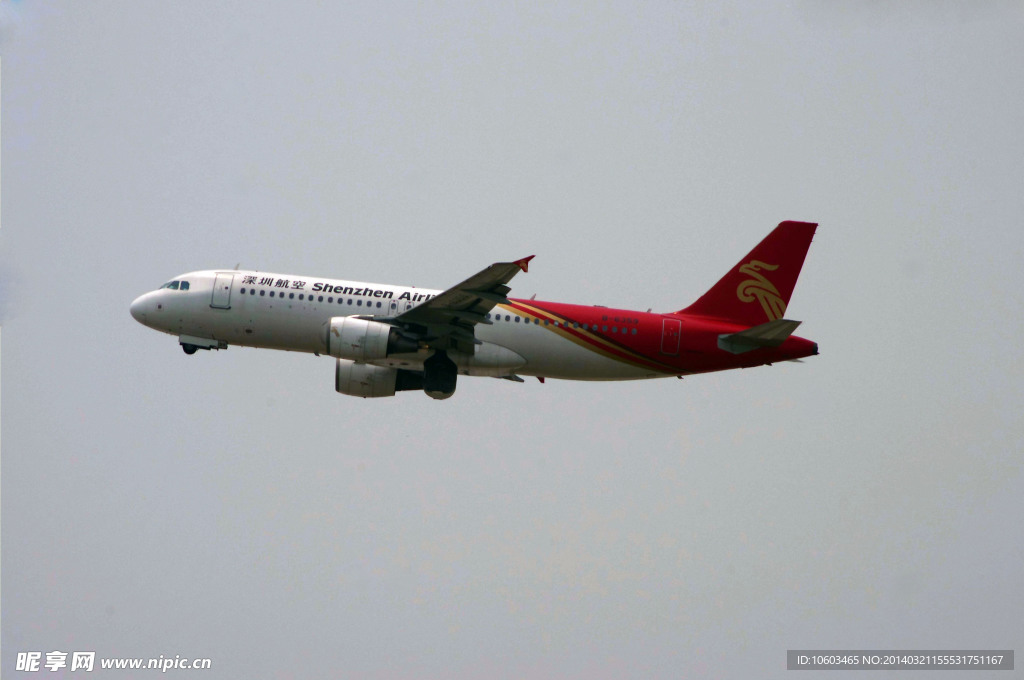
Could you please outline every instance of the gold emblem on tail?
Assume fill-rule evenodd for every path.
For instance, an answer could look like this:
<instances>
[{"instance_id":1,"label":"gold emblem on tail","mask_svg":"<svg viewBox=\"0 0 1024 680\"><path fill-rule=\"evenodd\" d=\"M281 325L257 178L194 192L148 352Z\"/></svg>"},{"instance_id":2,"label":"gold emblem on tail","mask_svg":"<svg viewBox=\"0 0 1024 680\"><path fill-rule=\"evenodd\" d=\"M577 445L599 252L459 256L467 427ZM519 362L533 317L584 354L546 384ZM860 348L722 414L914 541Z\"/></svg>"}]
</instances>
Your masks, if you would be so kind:
<instances>
[{"instance_id":1,"label":"gold emblem on tail","mask_svg":"<svg viewBox=\"0 0 1024 680\"><path fill-rule=\"evenodd\" d=\"M752 261L739 267L739 271L752 277L740 283L737 289L738 298L744 302L751 302L758 299L770 322L782 318L786 310L786 304L773 284L762 274L759 270L773 271L778 269L779 265L772 265L756 260Z\"/></svg>"}]
</instances>

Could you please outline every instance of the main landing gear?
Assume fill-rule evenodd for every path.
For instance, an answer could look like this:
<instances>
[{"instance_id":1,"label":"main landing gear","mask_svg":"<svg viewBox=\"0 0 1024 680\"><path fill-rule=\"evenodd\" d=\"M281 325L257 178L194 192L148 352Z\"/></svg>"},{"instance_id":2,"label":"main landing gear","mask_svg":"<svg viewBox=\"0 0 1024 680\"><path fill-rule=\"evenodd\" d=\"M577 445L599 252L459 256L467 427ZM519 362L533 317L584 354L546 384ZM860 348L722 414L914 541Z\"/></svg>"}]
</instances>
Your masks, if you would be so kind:
<instances>
[{"instance_id":1,"label":"main landing gear","mask_svg":"<svg viewBox=\"0 0 1024 680\"><path fill-rule=\"evenodd\" d=\"M438 350L431 357L424 361L424 390L427 395L435 399L445 399L451 397L456 388L457 376L457 366L447 355L444 351Z\"/></svg>"}]
</instances>

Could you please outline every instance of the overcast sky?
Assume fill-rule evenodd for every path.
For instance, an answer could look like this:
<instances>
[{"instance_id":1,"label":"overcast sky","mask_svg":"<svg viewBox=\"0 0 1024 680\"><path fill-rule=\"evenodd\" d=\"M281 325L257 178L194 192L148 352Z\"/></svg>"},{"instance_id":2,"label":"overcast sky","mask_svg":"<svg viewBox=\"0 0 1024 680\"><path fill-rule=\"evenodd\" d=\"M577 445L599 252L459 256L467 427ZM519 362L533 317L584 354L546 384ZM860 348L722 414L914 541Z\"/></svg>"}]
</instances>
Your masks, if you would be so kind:
<instances>
[{"instance_id":1,"label":"overcast sky","mask_svg":"<svg viewBox=\"0 0 1024 680\"><path fill-rule=\"evenodd\" d=\"M786 649L1024 649L1023 358L1024 11L1017 2L628 2L585 3L35 2L0 3L2 74L2 263L2 647L0 673L12 678L18 651L95 651L98 657L210 657L213 669L176 674L208 678L786 678ZM377 401L335 394L332 358L237 348L185 356L174 339L138 325L128 314L130 300L185 271L225 266L444 289L492 263L536 254L529 271L513 280L513 295L668 312L687 306L783 219L821 223L787 313L822 352L802 363L660 381L589 383L461 379L455 397L439 403L416 391Z\"/></svg>"}]
</instances>

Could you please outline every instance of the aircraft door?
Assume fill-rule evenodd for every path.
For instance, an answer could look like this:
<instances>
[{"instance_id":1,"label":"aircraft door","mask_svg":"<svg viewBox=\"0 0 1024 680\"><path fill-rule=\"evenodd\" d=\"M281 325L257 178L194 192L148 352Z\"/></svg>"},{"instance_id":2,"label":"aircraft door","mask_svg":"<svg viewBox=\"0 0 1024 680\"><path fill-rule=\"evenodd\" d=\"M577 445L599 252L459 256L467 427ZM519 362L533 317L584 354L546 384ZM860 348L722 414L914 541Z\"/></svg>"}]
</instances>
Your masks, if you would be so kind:
<instances>
[{"instance_id":1,"label":"aircraft door","mask_svg":"<svg viewBox=\"0 0 1024 680\"><path fill-rule=\"evenodd\" d=\"M678 354L681 337L681 322L679 319L663 318L663 331L661 349L662 354L674 356Z\"/></svg>"},{"instance_id":2,"label":"aircraft door","mask_svg":"<svg viewBox=\"0 0 1024 680\"><path fill-rule=\"evenodd\" d=\"M212 293L211 303L210 307L221 309L229 309L231 292L234 276L234 274L226 273L217 273Z\"/></svg>"}]
</instances>

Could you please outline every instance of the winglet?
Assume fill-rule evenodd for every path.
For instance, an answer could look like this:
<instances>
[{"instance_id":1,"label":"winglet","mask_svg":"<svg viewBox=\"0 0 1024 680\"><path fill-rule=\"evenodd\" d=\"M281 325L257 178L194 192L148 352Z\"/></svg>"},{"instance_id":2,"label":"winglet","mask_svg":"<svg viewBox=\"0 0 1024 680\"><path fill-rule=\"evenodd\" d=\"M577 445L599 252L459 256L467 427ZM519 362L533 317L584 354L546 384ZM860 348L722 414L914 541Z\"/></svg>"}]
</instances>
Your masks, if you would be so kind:
<instances>
[{"instance_id":1,"label":"winglet","mask_svg":"<svg viewBox=\"0 0 1024 680\"><path fill-rule=\"evenodd\" d=\"M532 255L525 258L515 261L513 264L517 265L523 272L528 272L528 263L536 256Z\"/></svg>"}]
</instances>

